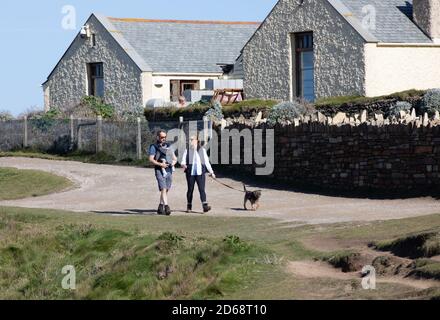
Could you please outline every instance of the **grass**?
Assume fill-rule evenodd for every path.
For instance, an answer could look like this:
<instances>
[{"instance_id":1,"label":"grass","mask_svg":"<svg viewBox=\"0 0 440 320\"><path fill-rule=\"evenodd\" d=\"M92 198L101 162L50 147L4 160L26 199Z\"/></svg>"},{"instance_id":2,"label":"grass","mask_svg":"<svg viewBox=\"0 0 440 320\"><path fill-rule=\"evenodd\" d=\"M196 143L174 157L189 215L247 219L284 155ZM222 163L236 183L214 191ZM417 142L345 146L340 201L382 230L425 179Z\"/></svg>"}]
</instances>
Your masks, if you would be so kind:
<instances>
[{"instance_id":1,"label":"grass","mask_svg":"<svg viewBox=\"0 0 440 320\"><path fill-rule=\"evenodd\" d=\"M92 153L75 151L66 155L57 155L41 152L37 150L27 149L19 150L5 152L0 152L0 157L15 157L34 158L47 160L66 161L76 161L86 163L100 164L117 165L127 166L144 167L152 167L147 158L140 160L128 158L126 159L118 160L112 156L107 154L103 152L97 153Z\"/></svg>"},{"instance_id":2,"label":"grass","mask_svg":"<svg viewBox=\"0 0 440 320\"><path fill-rule=\"evenodd\" d=\"M328 254L323 256L320 260L326 261L334 267L340 269L344 272L352 272L357 271L357 261L360 257L359 253L348 250L343 250L345 251L340 251Z\"/></svg>"},{"instance_id":3,"label":"grass","mask_svg":"<svg viewBox=\"0 0 440 320\"><path fill-rule=\"evenodd\" d=\"M267 299L340 298L369 299L423 296L427 298L434 296L434 291L419 292L403 286L383 285L377 292L364 292L358 283L328 279L302 279L292 275L285 268L286 261L323 260L331 262L338 266L356 252L350 249L325 252L304 245L304 240L312 237L325 240L327 236L347 241L379 241L391 236L384 231L391 230L391 234L401 237L421 229L440 228L440 215L383 222L313 226L288 226L269 219L208 217L112 216L93 214L82 214L62 211L9 208L0 208L0 299ZM75 265L77 273L77 291L68 291L61 289L61 268L66 265ZM434 267L419 262L418 271L423 272L433 272ZM344 294L345 287L353 285L355 289Z\"/></svg>"},{"instance_id":4,"label":"grass","mask_svg":"<svg viewBox=\"0 0 440 320\"><path fill-rule=\"evenodd\" d=\"M432 257L440 254L440 232L437 231L439 230L435 230L431 232L426 232L409 235L399 239L387 241L383 241L372 244L375 249L383 251L389 251L398 256L403 257L415 258L428 257Z\"/></svg>"},{"instance_id":5,"label":"grass","mask_svg":"<svg viewBox=\"0 0 440 320\"><path fill-rule=\"evenodd\" d=\"M428 259L420 259L415 261L415 268L410 274L410 276L418 278L427 279L431 279L440 280L440 262L433 261Z\"/></svg>"},{"instance_id":6,"label":"grass","mask_svg":"<svg viewBox=\"0 0 440 320\"><path fill-rule=\"evenodd\" d=\"M87 217L92 221L82 223L79 215L73 218L77 222L71 223L54 215L54 211L43 210L9 209L2 208L0 212L0 228L3 235L0 239L0 299L209 299L213 298L220 299L243 286L254 276L265 269L264 265L250 262L262 260L266 250L241 239L237 236L206 237L196 233L165 231L156 228L157 232L146 232L130 224L117 227L105 225L102 218L95 215ZM75 291L65 291L60 286L63 276L61 269L68 264L76 267L78 287Z\"/></svg>"},{"instance_id":7,"label":"grass","mask_svg":"<svg viewBox=\"0 0 440 320\"><path fill-rule=\"evenodd\" d=\"M64 190L73 186L72 182L65 178L44 172L31 170L20 170L12 168L0 168L0 200L13 200L31 197L35 197L49 194Z\"/></svg>"},{"instance_id":8,"label":"grass","mask_svg":"<svg viewBox=\"0 0 440 320\"><path fill-rule=\"evenodd\" d=\"M314 104L318 107L323 106L337 106L347 104L368 104L384 100L390 100L405 101L412 98L424 96L425 91L411 89L413 90L406 90L408 91L399 92L388 95L375 97L353 96L343 96L333 97L320 99Z\"/></svg>"},{"instance_id":9,"label":"grass","mask_svg":"<svg viewBox=\"0 0 440 320\"><path fill-rule=\"evenodd\" d=\"M280 102L276 100L251 99L250 100L246 100L235 103L231 105L226 105L222 107L224 108L226 113L230 110L244 109L249 108L259 108L263 107L270 108L274 106Z\"/></svg>"}]
</instances>

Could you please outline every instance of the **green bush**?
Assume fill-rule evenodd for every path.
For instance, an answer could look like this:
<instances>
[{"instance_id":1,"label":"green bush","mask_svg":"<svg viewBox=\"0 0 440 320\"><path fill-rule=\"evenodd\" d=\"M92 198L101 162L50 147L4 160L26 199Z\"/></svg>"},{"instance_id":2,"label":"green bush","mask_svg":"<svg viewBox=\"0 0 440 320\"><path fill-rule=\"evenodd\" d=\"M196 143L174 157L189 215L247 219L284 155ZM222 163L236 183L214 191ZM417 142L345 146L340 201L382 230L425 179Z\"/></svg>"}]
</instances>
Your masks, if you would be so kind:
<instances>
[{"instance_id":1,"label":"green bush","mask_svg":"<svg viewBox=\"0 0 440 320\"><path fill-rule=\"evenodd\" d=\"M0 121L9 121L14 119L13 115L8 111L0 111Z\"/></svg>"},{"instance_id":2,"label":"green bush","mask_svg":"<svg viewBox=\"0 0 440 320\"><path fill-rule=\"evenodd\" d=\"M221 121L224 117L222 108L223 108L220 102L216 102L213 107L208 110L205 114L205 117L209 118L212 121Z\"/></svg>"},{"instance_id":3,"label":"green bush","mask_svg":"<svg viewBox=\"0 0 440 320\"><path fill-rule=\"evenodd\" d=\"M268 124L272 126L276 125L277 123L281 123L287 121L291 121L295 118L306 115L309 111L307 105L297 101L292 102L283 102L278 104L271 109L268 116Z\"/></svg>"},{"instance_id":4,"label":"green bush","mask_svg":"<svg viewBox=\"0 0 440 320\"><path fill-rule=\"evenodd\" d=\"M168 107L154 108L146 108L144 114L148 121L167 121L172 120L177 121L180 117L184 117L185 120L201 120L208 110L212 108L212 105L202 101L191 104L185 108ZM233 117L238 117L242 114L249 116L251 116L261 111L267 113L277 102L273 100L246 100L234 104L222 107L222 110L224 118Z\"/></svg>"},{"instance_id":5,"label":"green bush","mask_svg":"<svg viewBox=\"0 0 440 320\"><path fill-rule=\"evenodd\" d=\"M40 112L35 112L28 114L28 118L31 122L33 126L42 132L46 132L50 130L55 124L61 113L59 109L55 108L51 109L47 112L42 111Z\"/></svg>"},{"instance_id":6,"label":"green bush","mask_svg":"<svg viewBox=\"0 0 440 320\"><path fill-rule=\"evenodd\" d=\"M435 114L436 111L440 111L440 89L432 89L427 91L423 98L423 100L422 111L427 113L431 115Z\"/></svg>"},{"instance_id":7,"label":"green bush","mask_svg":"<svg viewBox=\"0 0 440 320\"><path fill-rule=\"evenodd\" d=\"M400 116L400 112L403 111L407 113L410 113L412 108L412 104L408 102L404 101L398 101L390 108L389 113L390 116L396 116L396 117Z\"/></svg>"},{"instance_id":8,"label":"green bush","mask_svg":"<svg viewBox=\"0 0 440 320\"><path fill-rule=\"evenodd\" d=\"M239 238L238 236L230 235L231 236L227 236L223 241L226 247L231 250L235 253L241 252L245 252L249 250L250 248L249 244L248 244Z\"/></svg>"},{"instance_id":9,"label":"green bush","mask_svg":"<svg viewBox=\"0 0 440 320\"><path fill-rule=\"evenodd\" d=\"M92 96L86 96L82 98L81 104L86 106L91 109L96 116L100 116L105 119L111 118L113 117L115 113L115 109L112 105L108 104L105 103L103 99L98 97Z\"/></svg>"}]
</instances>

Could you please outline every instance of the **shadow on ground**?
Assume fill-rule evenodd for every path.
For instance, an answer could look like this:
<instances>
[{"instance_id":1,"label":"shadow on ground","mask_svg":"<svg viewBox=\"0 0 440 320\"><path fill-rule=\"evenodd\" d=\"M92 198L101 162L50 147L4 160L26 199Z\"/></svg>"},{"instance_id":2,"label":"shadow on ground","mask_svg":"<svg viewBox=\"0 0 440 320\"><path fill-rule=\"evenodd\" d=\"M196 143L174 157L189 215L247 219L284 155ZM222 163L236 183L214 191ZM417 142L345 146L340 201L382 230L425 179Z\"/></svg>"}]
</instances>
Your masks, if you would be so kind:
<instances>
[{"instance_id":1,"label":"shadow on ground","mask_svg":"<svg viewBox=\"0 0 440 320\"><path fill-rule=\"evenodd\" d=\"M93 211L93 213L105 215L110 215L139 216L157 216L157 210L147 209L125 209L127 210L115 211ZM172 214L185 214L188 213L184 210L174 210L173 209ZM190 213L195 214L205 215L204 214L204 212L193 211Z\"/></svg>"},{"instance_id":2,"label":"shadow on ground","mask_svg":"<svg viewBox=\"0 0 440 320\"><path fill-rule=\"evenodd\" d=\"M302 182L295 183L277 180L266 176L257 176L246 171L240 170L240 165L235 169L222 166L216 166L216 173L218 178L227 178L241 182L247 185L250 189L255 188L262 188L283 191L289 191L299 193L335 197L355 198L360 199L385 200L407 199L425 197L431 197L440 201L440 186L434 186L427 188L422 188L415 190L407 190L403 189L397 190L380 190L368 188L361 188L346 190L336 189L301 183Z\"/></svg>"}]
</instances>

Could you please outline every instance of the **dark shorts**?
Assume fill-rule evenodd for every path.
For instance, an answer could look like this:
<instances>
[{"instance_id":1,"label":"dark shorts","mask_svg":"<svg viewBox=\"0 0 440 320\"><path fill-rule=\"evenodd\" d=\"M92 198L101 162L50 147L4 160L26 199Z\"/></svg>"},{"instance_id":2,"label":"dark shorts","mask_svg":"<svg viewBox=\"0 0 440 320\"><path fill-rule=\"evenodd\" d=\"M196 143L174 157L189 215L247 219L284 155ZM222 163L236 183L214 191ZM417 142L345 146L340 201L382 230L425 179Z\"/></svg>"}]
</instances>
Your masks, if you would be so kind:
<instances>
[{"instance_id":1,"label":"dark shorts","mask_svg":"<svg viewBox=\"0 0 440 320\"><path fill-rule=\"evenodd\" d=\"M162 173L162 170L155 170L155 174L158 185L159 191L166 190L171 190L173 178L172 175L172 173L168 173L167 177L164 177Z\"/></svg>"}]
</instances>

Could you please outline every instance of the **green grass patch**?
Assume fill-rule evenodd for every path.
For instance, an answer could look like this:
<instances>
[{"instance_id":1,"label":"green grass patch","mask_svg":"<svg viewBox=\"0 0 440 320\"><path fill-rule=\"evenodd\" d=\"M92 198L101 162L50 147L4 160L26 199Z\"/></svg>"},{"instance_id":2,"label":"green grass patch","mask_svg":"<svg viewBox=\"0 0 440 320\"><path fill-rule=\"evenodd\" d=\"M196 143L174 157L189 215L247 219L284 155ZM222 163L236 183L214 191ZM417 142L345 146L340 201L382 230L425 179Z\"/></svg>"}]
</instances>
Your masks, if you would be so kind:
<instances>
[{"instance_id":1,"label":"green grass patch","mask_svg":"<svg viewBox=\"0 0 440 320\"><path fill-rule=\"evenodd\" d=\"M369 104L374 103L379 101L388 100L405 101L409 100L413 98L420 98L427 92L422 90L416 90L412 89L406 91L398 92L388 95L381 96L375 97L353 96L340 96L320 99L316 101L315 105L318 107L323 106L338 106L346 104L356 105L359 104Z\"/></svg>"},{"instance_id":2,"label":"green grass patch","mask_svg":"<svg viewBox=\"0 0 440 320\"><path fill-rule=\"evenodd\" d=\"M420 259L415 261L414 265L415 269L408 275L410 276L418 278L440 280L440 263L438 262L427 259Z\"/></svg>"},{"instance_id":3,"label":"green grass patch","mask_svg":"<svg viewBox=\"0 0 440 320\"><path fill-rule=\"evenodd\" d=\"M439 215L382 222L343 223L315 226L303 226L280 224L273 219L200 216L120 216L116 217L100 214L86 214L40 209L0 208L0 299L257 299L348 298L361 299L412 298L430 298L436 296L434 291L422 291L399 285L381 285L381 290L368 293L361 289L360 282L356 282L356 288L348 293L344 291L349 282L331 279L313 279L297 277L287 267L289 261L315 260L326 261L341 269L356 259L358 250L346 246L352 239L359 246L359 240L369 242L403 237L408 234L420 233L440 225ZM347 249L324 252L317 248L303 245L314 238L326 239L331 237L342 240ZM64 276L61 272L62 266L74 265L77 273L77 290L67 291L61 288L61 282ZM417 260L414 270L433 273L432 261Z\"/></svg>"},{"instance_id":4,"label":"green grass patch","mask_svg":"<svg viewBox=\"0 0 440 320\"><path fill-rule=\"evenodd\" d=\"M203 237L192 234L166 231L158 235L132 230L111 228L93 223L76 223L60 224L61 221L34 219L23 220L17 213L18 209L11 213L0 212L1 222L12 227L2 231L4 236L0 244L0 299L7 299L212 299L221 299L240 289L266 267L261 264L256 264L267 251L236 236L214 237ZM60 285L64 275L60 272L65 265L76 266L77 288L73 291L63 290Z\"/></svg>"},{"instance_id":5,"label":"green grass patch","mask_svg":"<svg viewBox=\"0 0 440 320\"><path fill-rule=\"evenodd\" d=\"M389 251L398 256L402 257L417 258L426 257L430 257L435 256L440 254L440 232L436 231L426 232L409 235L395 240L387 241L382 241L371 244L376 250L385 251Z\"/></svg>"},{"instance_id":6,"label":"green grass patch","mask_svg":"<svg viewBox=\"0 0 440 320\"><path fill-rule=\"evenodd\" d=\"M274 106L280 102L276 100L252 99L249 99L251 100L246 100L235 103L232 105L223 106L227 109L231 107L240 108L244 108L263 107L268 107L270 108Z\"/></svg>"},{"instance_id":7,"label":"green grass patch","mask_svg":"<svg viewBox=\"0 0 440 320\"><path fill-rule=\"evenodd\" d=\"M128 158L118 160L114 157L104 152L94 153L79 151L75 151L70 153L66 155L55 155L42 152L36 150L32 150L24 149L25 150L20 150L5 152L0 152L0 157L14 157L33 158L46 160L63 161L75 161L85 163L101 164L116 165L126 166L143 167L152 167L149 161L146 157L141 160Z\"/></svg>"},{"instance_id":8,"label":"green grass patch","mask_svg":"<svg viewBox=\"0 0 440 320\"><path fill-rule=\"evenodd\" d=\"M32 170L20 170L12 168L0 168L0 200L12 200L45 195L61 191L72 186L72 182L65 178L44 172Z\"/></svg>"}]
</instances>

